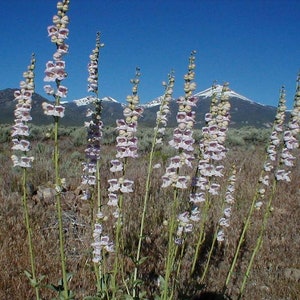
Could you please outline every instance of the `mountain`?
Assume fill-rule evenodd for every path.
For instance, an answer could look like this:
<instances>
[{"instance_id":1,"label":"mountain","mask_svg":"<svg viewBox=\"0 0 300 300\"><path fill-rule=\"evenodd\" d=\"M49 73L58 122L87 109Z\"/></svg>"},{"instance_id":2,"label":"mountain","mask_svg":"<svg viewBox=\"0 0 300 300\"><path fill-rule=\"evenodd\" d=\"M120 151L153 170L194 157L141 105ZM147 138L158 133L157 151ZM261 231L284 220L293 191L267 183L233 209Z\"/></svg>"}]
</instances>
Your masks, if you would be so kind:
<instances>
[{"instance_id":1,"label":"mountain","mask_svg":"<svg viewBox=\"0 0 300 300\"><path fill-rule=\"evenodd\" d=\"M61 119L61 124L67 126L79 126L83 125L86 120L87 122L86 113L88 105L84 104L85 99L83 98L70 102L66 102L62 103L66 108L64 118ZM0 124L13 124L14 120L14 110L16 104L14 100L14 93L16 89L9 89L0 90ZM104 124L109 125L115 125L115 120L122 117L123 109L121 104L114 99L110 97L105 97L102 102L103 110L105 112L103 115L103 120ZM32 119L32 123L36 125L43 125L52 124L53 120L51 116L44 115L43 110L41 104L44 102L51 102L50 100L45 98L38 94L34 93L32 99L32 108L31 113ZM81 103L81 106L76 104Z\"/></svg>"},{"instance_id":2,"label":"mountain","mask_svg":"<svg viewBox=\"0 0 300 300\"><path fill-rule=\"evenodd\" d=\"M227 93L231 106L231 122L230 126L233 127L251 126L258 127L270 127L273 123L277 108L276 107L260 104L230 89ZM193 95L198 98L197 106L195 109L197 118L195 127L202 127L204 124L204 114L209 111L211 99L214 91L218 95L220 95L222 90L222 86L217 84L213 91L211 87ZM152 119L156 117L156 112L158 109L164 96L160 96L144 105L145 111L143 118L146 123L150 123ZM176 115L177 105L174 98L170 105L171 116L169 117L168 124L170 126L176 125Z\"/></svg>"},{"instance_id":3,"label":"mountain","mask_svg":"<svg viewBox=\"0 0 300 300\"><path fill-rule=\"evenodd\" d=\"M269 127L272 125L277 108L272 106L263 105L253 101L246 97L230 89L228 93L231 106L231 127L253 126L256 127ZM86 111L89 106L89 97L85 97L74 101L63 103L66 108L65 112L65 116L61 121L62 125L69 126L82 126L86 120ZM0 91L0 123L13 124L15 106L14 97L14 91L17 89L5 89ZM106 126L115 125L115 120L123 117L123 105L111 97L104 97L102 100L103 112L102 117L103 121ZM209 111L212 94L212 88L209 88L193 95L199 98L196 109L196 121L195 128L201 128L204 124L204 114ZM153 100L143 105L144 109L143 115L140 121L141 126L149 126L153 127L155 125L156 115L163 97L159 96ZM42 102L50 102L49 100L37 94L33 94L33 105L31 113L33 118L32 123L37 125L42 124L52 124L52 118L44 115L41 106ZM170 103L170 115L168 121L168 126L172 127L176 126L176 115L178 107L176 100L174 98ZM214 91L220 94L222 87L218 85Z\"/></svg>"}]
</instances>

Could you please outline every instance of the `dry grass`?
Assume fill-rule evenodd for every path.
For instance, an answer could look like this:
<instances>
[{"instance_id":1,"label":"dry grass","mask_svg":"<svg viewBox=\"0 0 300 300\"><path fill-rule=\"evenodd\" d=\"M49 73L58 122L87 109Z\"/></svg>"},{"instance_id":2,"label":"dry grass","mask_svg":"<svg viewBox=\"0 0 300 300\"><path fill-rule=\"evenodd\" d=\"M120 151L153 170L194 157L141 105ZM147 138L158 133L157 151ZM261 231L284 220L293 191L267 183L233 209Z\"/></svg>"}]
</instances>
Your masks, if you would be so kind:
<instances>
[{"instance_id":1,"label":"dry grass","mask_svg":"<svg viewBox=\"0 0 300 300\"><path fill-rule=\"evenodd\" d=\"M279 183L263 244L254 264L243 299L297 299L300 292L299 279L287 276L288 268L300 269L299 245L300 241L299 225L300 170L299 161L292 174L291 184ZM1 225L0 238L0 299L34 299L34 292L23 272L30 269L25 226L23 220L23 213L20 192L19 173L11 167L9 144L4 142L1 146L0 162L2 167L0 187L0 221ZM62 176L67 178L69 186L63 197L63 214L65 233L68 271L74 274L70 286L78 300L95 292L95 280L92 270L90 245L91 241L90 204L80 200L81 155L74 156L75 150L72 143L67 137L61 141L61 160ZM61 277L60 270L56 209L53 201L47 202L37 200L35 193L39 186L48 184L52 181L51 148L45 143L39 142L40 146L35 141L33 148L35 152L36 164L30 176L34 193L30 202L30 212L37 263L37 273L46 275L44 284L56 284ZM226 164L228 168L235 162L238 170L236 194L236 203L226 241L223 247L216 247L205 285L205 291L216 292L221 291L229 267L247 210L252 199L264 156L263 146L239 148L228 153ZM162 222L166 219L171 197L167 191L160 189L162 170L153 174L151 195L147 212L147 219L143 249L143 256L148 256L147 260L142 266L141 272L145 283L144 287L152 297L157 290L157 276L163 273L167 236ZM134 253L138 239L139 215L141 213L147 165L147 158L146 154L130 163L127 176L135 181L135 193L125 200L124 240L125 250L123 260L126 275L133 271L133 265L130 256ZM261 223L261 211L257 211L253 217L250 230L247 236L228 292L231 297L235 299L252 249ZM199 294L196 276L190 280L188 274L193 249L191 244L186 251L180 276L178 299L192 299L192 295ZM109 161L114 150L113 146L104 146L103 150L102 169L103 190L104 196L109 176ZM209 247L210 233L216 220L212 219L211 228L207 229L207 242L202 249L197 271L201 272L201 262L205 261L206 252ZM42 288L42 299L50 299L56 295L47 288ZM218 200L217 198L211 216L218 216ZM76 148L77 153L83 153L82 149Z\"/></svg>"}]
</instances>

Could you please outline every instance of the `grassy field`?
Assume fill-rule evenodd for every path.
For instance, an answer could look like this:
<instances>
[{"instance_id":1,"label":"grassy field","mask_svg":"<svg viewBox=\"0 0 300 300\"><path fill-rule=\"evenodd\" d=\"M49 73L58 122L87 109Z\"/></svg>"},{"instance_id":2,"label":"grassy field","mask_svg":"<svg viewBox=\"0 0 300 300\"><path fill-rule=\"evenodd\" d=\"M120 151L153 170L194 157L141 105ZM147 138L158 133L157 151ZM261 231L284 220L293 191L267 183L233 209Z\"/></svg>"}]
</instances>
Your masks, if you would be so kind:
<instances>
[{"instance_id":1,"label":"grassy field","mask_svg":"<svg viewBox=\"0 0 300 300\"><path fill-rule=\"evenodd\" d=\"M221 195L214 197L205 232L205 238L193 277L189 275L194 246L192 239L185 249L174 299L222 299L226 296L217 295L222 289L248 209L253 198L265 155L265 143L243 143L239 142L231 146L224 164L227 171L234 163L237 169L235 198L230 225L226 232L225 243L215 245L207 276L203 284L199 285L199 279L210 248L212 237L220 211ZM300 166L298 160L291 174L291 183L278 182L271 212L261 248L255 259L244 294L243 299L298 299L300 290L299 282L300 264L299 248L300 236L299 230ZM85 136L80 137L80 130L70 129L67 134L62 134L60 144L61 151L60 156L61 176L67 178L67 186L62 195L63 221L67 261L67 270L74 275L69 284L77 300L95 294L95 278L93 270L91 244L92 240L91 207L90 202L81 199L82 188L80 188ZM12 167L10 142L4 140L0 145L0 162L2 167L0 187L0 218L1 224L0 243L1 247L0 266L0 299L34 299L34 292L24 274L24 270L30 270L27 236L24 220L21 197L20 172ZM32 143L32 151L35 158L34 167L28 174L29 211L35 251L37 274L45 276L41 290L42 299L51 299L57 294L47 288L46 284L56 284L61 277L60 268L56 210L54 198L44 193L44 200L40 194L47 188L53 187L53 170L51 142L43 134L44 128ZM166 256L167 230L163 223L168 219L173 194L166 189L161 189L161 180L170 150L166 148L155 152L154 157L155 163L162 163L162 168L153 173L149 200L147 208L142 257L147 257L140 269L140 277L142 281L142 289L146 291L150 300L159 292L158 277L163 274ZM134 268L133 257L137 248L139 223L145 191L145 182L148 158L147 145L147 129L141 141L145 146L139 157L129 162L127 168L127 173L134 182L134 192L124 199L124 216L122 232L124 252L120 260L122 272L119 284L122 289ZM254 213L238 258L238 261L226 294L235 300L261 225L264 207ZM111 154L116 152L114 145L108 143L102 147L101 172L101 184L104 198L107 192ZM225 190L228 171L220 180L221 190ZM185 190L181 195L184 200L188 196ZM114 225L108 221L107 226Z\"/></svg>"}]
</instances>

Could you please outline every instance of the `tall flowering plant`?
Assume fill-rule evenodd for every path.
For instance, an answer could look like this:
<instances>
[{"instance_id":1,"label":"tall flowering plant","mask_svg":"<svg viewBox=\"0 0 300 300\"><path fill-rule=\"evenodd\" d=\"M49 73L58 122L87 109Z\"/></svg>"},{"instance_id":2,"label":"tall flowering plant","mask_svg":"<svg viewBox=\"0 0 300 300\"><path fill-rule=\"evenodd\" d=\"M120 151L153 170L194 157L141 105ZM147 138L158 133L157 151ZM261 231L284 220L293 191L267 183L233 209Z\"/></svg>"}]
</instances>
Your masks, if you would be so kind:
<instances>
[{"instance_id":1,"label":"tall flowering plant","mask_svg":"<svg viewBox=\"0 0 300 300\"><path fill-rule=\"evenodd\" d=\"M99 170L100 151L102 135L103 123L101 119L102 107L101 101L98 97L98 68L100 48L104 46L104 45L100 43L100 33L97 33L96 41L96 45L90 56L90 61L88 65L88 91L93 95L88 98L88 102L94 107L87 110L87 117L91 119L85 122L85 126L87 129L87 140L88 144L85 151L87 161L83 165L83 170L82 183L85 188L84 190L82 199L90 199L92 196L92 191L97 190L98 194L98 210L101 206L100 198L101 199L100 177Z\"/></svg>"},{"instance_id":2,"label":"tall flowering plant","mask_svg":"<svg viewBox=\"0 0 300 300\"><path fill-rule=\"evenodd\" d=\"M225 292L232 276L242 244L244 241L246 233L249 230L251 219L255 210L260 210L264 204L267 207L265 217L269 214L270 207L276 188L276 181L274 181L274 170L278 162L278 153L281 143L283 128L285 119L286 105L285 92L283 88L281 88L279 100L272 131L270 137L266 150L266 155L258 181L256 186L255 193L248 211L241 234L238 241L234 256L227 274L223 290ZM242 284L241 291L242 292L250 270L254 256L250 261ZM258 243L254 252L256 252L260 246L260 240L258 237ZM263 225L264 228L266 220L264 216ZM269 201L265 203L266 197L269 197ZM271 184L273 179L273 185ZM271 191L271 194L267 193Z\"/></svg>"},{"instance_id":3,"label":"tall flowering plant","mask_svg":"<svg viewBox=\"0 0 300 300\"><path fill-rule=\"evenodd\" d=\"M198 212L202 209L202 217L200 218L200 222L196 222L198 236L196 246L195 252L192 263L191 273L194 273L200 250L200 248L204 240L205 227L211 205L211 196L219 195L220 185L217 181L218 178L223 177L223 172L224 166L220 163L226 156L227 150L224 145L229 124L230 118L230 104L227 91L229 91L228 84L225 83L220 94L217 94L215 85L212 86L212 97L210 109L210 112L205 115L206 126L202 127L202 138L199 144L199 156L195 179L193 179L193 188L189 199L193 206L193 210ZM202 207L204 203L204 209Z\"/></svg>"},{"instance_id":4,"label":"tall flowering plant","mask_svg":"<svg viewBox=\"0 0 300 300\"><path fill-rule=\"evenodd\" d=\"M270 144L267 150L268 152L269 163L265 164L264 172L267 173L274 169L275 177L271 190L271 194L268 201L264 201L265 195L265 190L270 184L270 177L268 174L260 177L260 182L265 185L261 189L261 200L256 203L255 207L260 209L262 205L266 206L262 222L255 246L253 250L241 285L238 300L242 297L254 260L262 244L264 235L269 217L272 210L272 202L277 186L278 182L290 182L291 180L290 176L291 170L290 170L295 164L295 160L294 151L299 148L298 135L300 131L300 77L298 74L296 90L294 101L294 105L292 110L290 119L285 130L283 130L284 126L283 122L284 120L286 107L285 104L285 92L283 87L281 91L278 110L276 115L274 128L270 138ZM281 151L279 146L282 144Z\"/></svg>"},{"instance_id":5,"label":"tall flowering plant","mask_svg":"<svg viewBox=\"0 0 300 300\"><path fill-rule=\"evenodd\" d=\"M190 232L190 228L191 228L189 220L181 215L177 217L178 211L180 191L187 189L190 181L190 176L184 174L185 167L192 168L192 162L194 159L194 149L193 145L195 141L193 137L193 129L195 121L195 111L192 110L196 105L198 98L192 96L196 88L195 77L195 66L196 52L192 51L189 60L188 71L184 78L184 90L185 96L181 97L177 100L178 105L177 122L177 126L173 132L173 137L169 144L172 147L177 150L177 154L170 158L166 171L162 178L163 182L161 187L166 188L170 186L173 188L173 199L171 211L169 219L168 234L168 247L165 265L165 277L161 278L164 282L162 292L162 299L167 299L169 296L169 287L172 269L174 268L176 252L181 241L181 234L183 233ZM176 224L180 225L176 234Z\"/></svg>"},{"instance_id":6,"label":"tall flowering plant","mask_svg":"<svg viewBox=\"0 0 300 300\"><path fill-rule=\"evenodd\" d=\"M11 157L14 167L21 167L23 171L22 177L22 185L23 195L22 199L28 242L31 267L31 272L25 271L26 276L29 278L31 285L35 288L36 299L40 299L40 282L42 278L41 276L38 280L36 273L35 258L32 240L32 232L30 224L30 220L27 203L27 170L32 167L32 162L34 161L34 157L29 155L31 148L30 141L28 140L30 133L28 124L32 119L30 114L32 107L32 97L35 89L34 80L35 58L33 53L29 67L23 74L24 79L20 83L20 90L16 90L14 93L16 103L16 107L14 113L15 119L11 134L12 138L12 149L14 153Z\"/></svg>"},{"instance_id":7,"label":"tall flowering plant","mask_svg":"<svg viewBox=\"0 0 300 300\"><path fill-rule=\"evenodd\" d=\"M138 269L141 263L141 250L144 232L145 221L147 208L147 203L148 203L151 185L151 178L153 174L154 169L160 168L160 164L153 165L153 157L156 146L162 144L166 126L167 126L168 116L170 112L169 108L170 102L172 98L175 81L174 73L172 71L169 75L168 82L163 82L163 86L165 87L165 92L161 99L161 103L158 110L156 120L156 124L153 136L151 149L149 155L147 175L146 182L142 215L141 220L139 236L139 240L137 250L135 261L135 266L133 278L134 287L132 295L134 299L137 295L138 284L134 284L138 282Z\"/></svg>"},{"instance_id":8,"label":"tall flowering plant","mask_svg":"<svg viewBox=\"0 0 300 300\"><path fill-rule=\"evenodd\" d=\"M130 179L126 178L126 169L129 158L138 158L138 139L136 135L139 117L143 114L143 108L139 106L138 86L140 79L140 69L136 68L135 78L131 79L132 87L132 94L126 97L127 104L123 110L123 114L124 118L116 120L118 134L116 140L116 151L115 159L111 159L111 166L110 171L113 176L108 181L108 198L107 205L114 221L115 237L114 242L110 240L107 235L103 235L103 231L101 226L101 234L99 230L96 238L106 244L101 244L94 253L100 253L104 248L109 252L115 252L113 270L111 280L111 285L112 297L114 298L117 292L116 281L120 268L120 261L119 256L122 251L121 244L121 231L123 223L123 204L124 196L133 192L134 181ZM109 216L104 214L102 210L98 212L99 217L102 221L110 219ZM98 254L99 261L100 263L102 256Z\"/></svg>"},{"instance_id":9,"label":"tall flowering plant","mask_svg":"<svg viewBox=\"0 0 300 300\"><path fill-rule=\"evenodd\" d=\"M54 104L44 102L42 106L46 115L53 116L54 122L54 159L55 177L56 203L58 220L60 253L62 276L62 285L58 290L58 291L63 299L70 299L72 296L68 287L68 281L69 277L66 270L66 259L64 247L64 239L62 219L61 197L61 193L63 189L64 181L60 178L59 157L58 129L60 119L64 117L65 107L61 105L60 101L67 96L68 88L61 83L66 78L67 74L65 69L66 65L65 61L63 59L64 55L68 53L69 46L66 43L69 33L69 29L67 27L69 23L69 18L67 14L69 7L69 0L57 1L57 14L53 16L53 24L47 27L48 35L52 43L56 45L56 50L53 55L53 60L48 61L46 65L44 81L52 84L47 84L43 87L46 93L53 96L55 100Z\"/></svg>"}]
</instances>

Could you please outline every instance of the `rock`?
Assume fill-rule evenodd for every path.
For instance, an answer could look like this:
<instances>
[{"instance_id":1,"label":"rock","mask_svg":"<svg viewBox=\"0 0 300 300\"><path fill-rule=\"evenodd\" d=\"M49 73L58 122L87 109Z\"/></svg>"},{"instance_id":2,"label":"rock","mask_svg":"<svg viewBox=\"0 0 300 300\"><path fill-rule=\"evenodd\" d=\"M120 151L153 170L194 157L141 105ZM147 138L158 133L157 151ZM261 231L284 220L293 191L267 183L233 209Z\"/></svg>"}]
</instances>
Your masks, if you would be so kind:
<instances>
[{"instance_id":1,"label":"rock","mask_svg":"<svg viewBox=\"0 0 300 300\"><path fill-rule=\"evenodd\" d=\"M37 196L39 201L43 202L45 204L50 204L54 203L54 198L56 193L55 189L49 187L45 187L39 186L37 192Z\"/></svg>"},{"instance_id":2,"label":"rock","mask_svg":"<svg viewBox=\"0 0 300 300\"><path fill-rule=\"evenodd\" d=\"M284 275L287 279L297 281L297 282L300 281L300 269L294 268L286 268L284 271Z\"/></svg>"}]
</instances>

